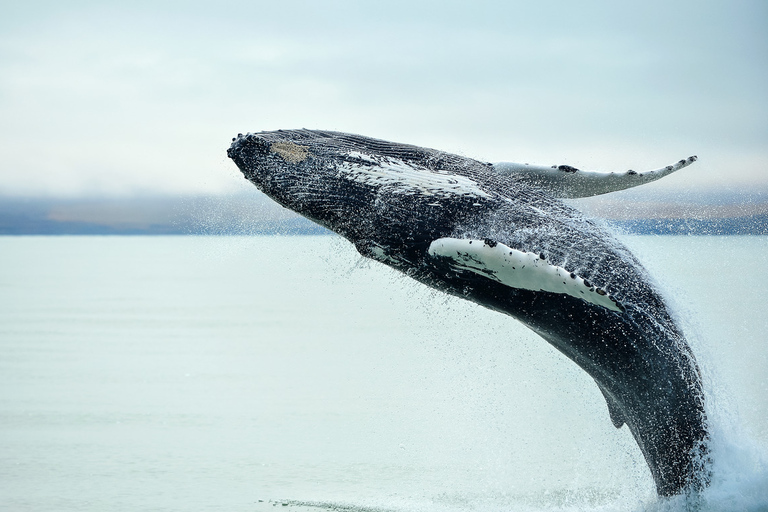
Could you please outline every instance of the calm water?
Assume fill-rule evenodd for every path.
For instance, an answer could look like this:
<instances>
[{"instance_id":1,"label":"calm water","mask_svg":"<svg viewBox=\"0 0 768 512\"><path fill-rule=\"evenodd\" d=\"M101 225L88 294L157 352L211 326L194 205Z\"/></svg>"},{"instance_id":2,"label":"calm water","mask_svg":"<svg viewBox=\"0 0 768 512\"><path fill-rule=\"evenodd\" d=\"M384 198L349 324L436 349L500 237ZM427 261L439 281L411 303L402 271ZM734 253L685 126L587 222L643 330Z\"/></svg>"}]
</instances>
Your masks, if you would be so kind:
<instances>
[{"instance_id":1,"label":"calm water","mask_svg":"<svg viewBox=\"0 0 768 512\"><path fill-rule=\"evenodd\" d=\"M334 237L0 237L0 510L103 510L244 511L273 510L274 500L285 501L287 510L507 511L530 510L684 510L685 501L658 502L645 462L626 428L613 429L601 394L584 372L514 320L431 291L378 264L363 261L348 243ZM699 498L697 510L764 510L768 505L768 277L768 237L626 237L627 241L666 291L688 332L705 375L717 462L713 486Z\"/></svg>"}]
</instances>

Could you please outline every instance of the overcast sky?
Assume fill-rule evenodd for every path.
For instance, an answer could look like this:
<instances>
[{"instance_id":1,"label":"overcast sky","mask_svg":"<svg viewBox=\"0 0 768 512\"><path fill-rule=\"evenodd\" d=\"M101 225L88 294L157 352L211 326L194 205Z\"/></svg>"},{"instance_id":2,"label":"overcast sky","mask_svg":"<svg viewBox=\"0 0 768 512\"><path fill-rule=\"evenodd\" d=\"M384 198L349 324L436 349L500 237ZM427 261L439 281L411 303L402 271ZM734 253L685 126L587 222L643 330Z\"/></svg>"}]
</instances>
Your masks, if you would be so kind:
<instances>
[{"instance_id":1,"label":"overcast sky","mask_svg":"<svg viewBox=\"0 0 768 512\"><path fill-rule=\"evenodd\" d=\"M352 132L445 150L489 161L507 160L605 170L656 168L696 153L701 159L696 165L662 181L662 187L768 187L768 1L622 1L324 1L171 2L134 0L130 2L0 1L0 195L105 195L230 192L246 185L224 152L237 132L308 127Z\"/></svg>"}]
</instances>

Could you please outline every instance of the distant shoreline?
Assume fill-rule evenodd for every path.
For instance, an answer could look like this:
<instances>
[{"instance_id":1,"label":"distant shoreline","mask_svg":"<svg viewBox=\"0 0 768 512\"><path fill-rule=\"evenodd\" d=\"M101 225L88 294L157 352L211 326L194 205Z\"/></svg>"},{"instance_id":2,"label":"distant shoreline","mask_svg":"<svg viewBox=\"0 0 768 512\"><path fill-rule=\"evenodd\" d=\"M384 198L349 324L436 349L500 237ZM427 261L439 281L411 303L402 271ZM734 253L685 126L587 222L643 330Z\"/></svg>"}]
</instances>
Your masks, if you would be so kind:
<instances>
[{"instance_id":1,"label":"distant shoreline","mask_svg":"<svg viewBox=\"0 0 768 512\"><path fill-rule=\"evenodd\" d=\"M230 196L111 198L88 198L84 199L0 197L0 235L12 236L31 235L91 235L95 236L176 235L327 235L330 231L273 203L259 192ZM644 235L686 235L690 236L727 235L768 235L768 206L763 207L762 201L756 209L738 211L747 215L721 216L723 210L711 207L712 216L703 218L701 206L691 217L684 216L685 210L675 216L652 216L659 213L647 208L621 212L622 219L611 218L610 212L584 208L587 215L622 233Z\"/></svg>"},{"instance_id":2,"label":"distant shoreline","mask_svg":"<svg viewBox=\"0 0 768 512\"><path fill-rule=\"evenodd\" d=\"M250 229L245 227L218 230L212 229L182 229L167 225L153 225L143 229L117 226L107 226L85 223L27 222L17 225L8 225L0 215L0 236L258 236L291 236L304 235L321 236L332 235L332 232L305 219L296 219L271 226L255 226ZM606 224L621 233L633 235L692 236L768 236L768 215L759 218L745 218L701 220L693 219L641 219L629 221L617 221L605 220Z\"/></svg>"}]
</instances>

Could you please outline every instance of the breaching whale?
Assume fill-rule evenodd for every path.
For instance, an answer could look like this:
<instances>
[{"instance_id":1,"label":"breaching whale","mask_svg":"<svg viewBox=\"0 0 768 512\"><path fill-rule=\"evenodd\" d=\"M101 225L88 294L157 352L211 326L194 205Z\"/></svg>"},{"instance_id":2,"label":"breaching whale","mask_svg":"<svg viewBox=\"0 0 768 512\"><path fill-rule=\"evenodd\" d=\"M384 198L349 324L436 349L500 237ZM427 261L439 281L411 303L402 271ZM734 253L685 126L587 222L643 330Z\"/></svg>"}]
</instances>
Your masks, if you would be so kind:
<instances>
[{"instance_id":1,"label":"breaching whale","mask_svg":"<svg viewBox=\"0 0 768 512\"><path fill-rule=\"evenodd\" d=\"M708 483L707 426L700 375L693 353L642 265L626 248L602 228L559 199L563 197L583 197L619 190L657 179L694 162L695 156L655 171L614 173L584 172L569 166L544 167L509 163L491 164L435 150L336 132L308 130L283 130L237 135L227 153L248 180L280 204L347 238L363 256L382 262L431 287L517 318L585 370L595 381L606 400L610 419L617 429L626 423L645 457L660 496L668 496L703 487Z\"/></svg>"}]
</instances>

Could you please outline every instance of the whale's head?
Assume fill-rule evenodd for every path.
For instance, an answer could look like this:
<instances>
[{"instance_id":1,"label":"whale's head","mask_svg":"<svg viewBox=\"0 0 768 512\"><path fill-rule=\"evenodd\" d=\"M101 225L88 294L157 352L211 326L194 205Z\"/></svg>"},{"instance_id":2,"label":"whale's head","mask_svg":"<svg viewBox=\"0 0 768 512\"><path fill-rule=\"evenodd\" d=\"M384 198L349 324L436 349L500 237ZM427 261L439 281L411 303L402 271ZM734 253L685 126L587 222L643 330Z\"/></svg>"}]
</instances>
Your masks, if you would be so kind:
<instances>
[{"instance_id":1,"label":"whale's head","mask_svg":"<svg viewBox=\"0 0 768 512\"><path fill-rule=\"evenodd\" d=\"M323 224L327 224L328 204L323 208L317 203L329 203L322 198L327 197L328 169L310 155L308 146L296 143L287 137L281 137L279 132L268 134L240 134L233 139L227 154L237 165L245 177L262 191L283 206Z\"/></svg>"},{"instance_id":2,"label":"whale's head","mask_svg":"<svg viewBox=\"0 0 768 512\"><path fill-rule=\"evenodd\" d=\"M452 156L432 150L332 132L291 130L284 131L241 134L233 140L227 154L238 166L246 178L278 203L349 239L362 254L379 259L393 260L425 253L430 242L448 234L467 216L488 208L496 199L476 177L482 173L491 174L482 163L462 158L460 162L451 160ZM479 169L467 169L475 164Z\"/></svg>"}]
</instances>

